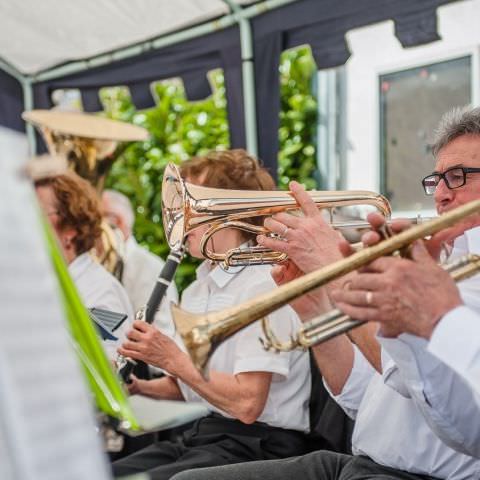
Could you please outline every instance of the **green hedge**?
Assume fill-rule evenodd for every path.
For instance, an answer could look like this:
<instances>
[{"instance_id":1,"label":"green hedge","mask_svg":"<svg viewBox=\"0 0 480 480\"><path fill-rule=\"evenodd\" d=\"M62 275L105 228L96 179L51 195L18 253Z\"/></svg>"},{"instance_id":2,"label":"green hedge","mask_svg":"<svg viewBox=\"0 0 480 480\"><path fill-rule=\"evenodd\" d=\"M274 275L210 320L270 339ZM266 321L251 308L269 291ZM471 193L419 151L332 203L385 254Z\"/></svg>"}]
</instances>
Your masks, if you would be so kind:
<instances>
[{"instance_id":1,"label":"green hedge","mask_svg":"<svg viewBox=\"0 0 480 480\"><path fill-rule=\"evenodd\" d=\"M222 71L214 71L209 75L213 93L208 99L196 102L187 101L182 83L173 80L156 83L153 88L157 103L155 107L147 110L136 111L127 89L123 87L105 88L100 93L106 116L140 125L148 129L151 135L150 141L132 144L125 149L115 163L107 180L107 187L115 189L129 196L136 212L134 232L138 241L160 256L165 257L168 252L161 221L160 190L164 167L170 162L179 163L194 155L199 155L213 149L229 149L229 138L224 81ZM281 111L280 115L278 175L280 188L286 189L290 179L295 179L305 184L308 189L316 187L312 174L315 168L315 148L313 141L316 124L316 102L311 93L311 80L316 68L308 46L284 52L281 61ZM183 290L194 278L194 271L198 262L188 256L180 267L176 279L179 289Z\"/></svg>"}]
</instances>

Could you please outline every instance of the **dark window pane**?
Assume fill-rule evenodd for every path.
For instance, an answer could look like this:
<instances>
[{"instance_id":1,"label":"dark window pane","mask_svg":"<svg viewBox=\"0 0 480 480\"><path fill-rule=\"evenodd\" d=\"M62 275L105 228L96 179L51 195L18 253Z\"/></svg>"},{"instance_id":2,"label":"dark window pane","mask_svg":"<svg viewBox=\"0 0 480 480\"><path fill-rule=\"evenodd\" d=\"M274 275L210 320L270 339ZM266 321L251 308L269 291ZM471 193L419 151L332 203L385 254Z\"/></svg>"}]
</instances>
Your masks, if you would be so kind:
<instances>
[{"instance_id":1,"label":"dark window pane","mask_svg":"<svg viewBox=\"0 0 480 480\"><path fill-rule=\"evenodd\" d=\"M468 105L471 100L471 59L470 56L380 76L381 140L381 157L383 169L383 190L390 200L394 210L407 210L434 209L433 198L425 196L420 180L434 170L434 163L430 148L433 133L442 114L454 107Z\"/></svg>"}]
</instances>

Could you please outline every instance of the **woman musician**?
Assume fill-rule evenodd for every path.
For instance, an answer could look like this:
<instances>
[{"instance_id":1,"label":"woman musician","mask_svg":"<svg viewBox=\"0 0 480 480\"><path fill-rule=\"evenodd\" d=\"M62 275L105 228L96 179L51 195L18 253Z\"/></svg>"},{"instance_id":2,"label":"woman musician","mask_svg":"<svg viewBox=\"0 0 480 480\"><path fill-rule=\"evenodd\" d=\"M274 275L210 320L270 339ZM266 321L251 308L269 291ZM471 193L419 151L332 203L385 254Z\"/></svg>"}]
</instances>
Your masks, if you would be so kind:
<instances>
[{"instance_id":1,"label":"woman musician","mask_svg":"<svg viewBox=\"0 0 480 480\"><path fill-rule=\"evenodd\" d=\"M188 468L228 464L264 458L271 459L300 454L305 447L303 434L309 430L308 403L310 392L310 375L308 355L304 352L298 352L275 354L264 350L258 340L261 332L258 323L247 327L221 344L212 355L208 368L208 381L198 373L189 357L175 342L145 322L134 322L133 329L127 333L128 339L119 350L122 355L147 362L163 369L169 374L164 378L147 381L135 379L129 387L130 393L139 393L157 398L203 402L213 411L211 415L196 422L193 427L185 432L180 440L161 442L114 463L114 474L118 476L147 471L153 479L165 479ZM205 260L197 270L197 278L183 293L181 306L192 313L204 313L234 305L275 287L269 266L237 267L226 270ZM274 182L269 173L242 149L222 152L212 152L203 157L196 157L182 164L180 173L187 182L217 188L260 190L274 190ZM210 238L209 250L221 253L249 242L248 234L235 229L226 229ZM299 327L299 319L290 307L285 307L271 315L270 319L283 335L287 336ZM200 244L206 225L189 232L186 242L191 255L201 259Z\"/></svg>"},{"instance_id":2,"label":"woman musician","mask_svg":"<svg viewBox=\"0 0 480 480\"><path fill-rule=\"evenodd\" d=\"M128 315L127 319L114 333L118 340L112 340L104 339L103 344L109 357L113 362L117 355L116 350L121 341L125 338L125 333L133 319L133 310L125 290L118 280L93 258L89 253L101 236L101 212L98 198L92 186L86 181L73 172L43 178L35 182L36 193L41 207L54 229L71 275L87 308L99 308Z\"/></svg>"}]
</instances>

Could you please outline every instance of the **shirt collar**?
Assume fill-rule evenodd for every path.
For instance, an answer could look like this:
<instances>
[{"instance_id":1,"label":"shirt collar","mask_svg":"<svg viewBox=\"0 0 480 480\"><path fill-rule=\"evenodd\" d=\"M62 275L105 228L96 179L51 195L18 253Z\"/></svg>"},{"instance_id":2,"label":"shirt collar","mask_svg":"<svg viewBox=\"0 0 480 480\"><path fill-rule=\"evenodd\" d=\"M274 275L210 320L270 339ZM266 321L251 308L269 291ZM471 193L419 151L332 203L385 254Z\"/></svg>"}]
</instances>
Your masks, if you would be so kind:
<instances>
[{"instance_id":1,"label":"shirt collar","mask_svg":"<svg viewBox=\"0 0 480 480\"><path fill-rule=\"evenodd\" d=\"M73 279L78 279L89 267L93 261L93 260L89 253L85 252L74 259L68 266L68 270Z\"/></svg>"},{"instance_id":2,"label":"shirt collar","mask_svg":"<svg viewBox=\"0 0 480 480\"><path fill-rule=\"evenodd\" d=\"M201 281L203 280L212 281L216 286L220 288L224 288L236 275L242 271L245 267L242 266L238 267L229 267L228 270L222 269L220 265L212 265L210 261L206 260L197 268L196 273L197 279Z\"/></svg>"},{"instance_id":3,"label":"shirt collar","mask_svg":"<svg viewBox=\"0 0 480 480\"><path fill-rule=\"evenodd\" d=\"M455 239L453 246L456 252L460 254L471 253L480 253L480 225L471 229L467 230L460 236Z\"/></svg>"},{"instance_id":4,"label":"shirt collar","mask_svg":"<svg viewBox=\"0 0 480 480\"><path fill-rule=\"evenodd\" d=\"M125 242L125 252L127 253L131 253L135 248L138 244L133 236L131 234Z\"/></svg>"}]
</instances>

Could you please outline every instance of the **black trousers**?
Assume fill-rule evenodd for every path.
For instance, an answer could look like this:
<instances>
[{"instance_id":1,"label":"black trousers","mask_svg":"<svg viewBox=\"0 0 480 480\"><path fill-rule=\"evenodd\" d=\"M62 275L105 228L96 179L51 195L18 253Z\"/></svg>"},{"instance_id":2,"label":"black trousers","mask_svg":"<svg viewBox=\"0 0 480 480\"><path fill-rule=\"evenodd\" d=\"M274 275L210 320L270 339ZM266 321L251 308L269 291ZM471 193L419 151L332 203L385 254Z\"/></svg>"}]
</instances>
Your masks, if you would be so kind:
<instances>
[{"instance_id":1,"label":"black trousers","mask_svg":"<svg viewBox=\"0 0 480 480\"><path fill-rule=\"evenodd\" d=\"M186 471L175 476L172 480L306 480L368 480L372 479L379 480L435 480L431 477L412 474L380 465L366 457L346 455L327 451L318 451L299 457L269 461L254 462L244 463L240 465L225 466Z\"/></svg>"},{"instance_id":2,"label":"black trousers","mask_svg":"<svg viewBox=\"0 0 480 480\"><path fill-rule=\"evenodd\" d=\"M305 436L299 432L272 427L258 422L248 425L236 420L229 419L217 414L213 414L197 421L191 429L187 430L178 442L166 441L159 442L129 456L116 461L112 465L114 476L128 475L141 472L148 472L152 480L167 480L177 473L189 469L231 464L256 460L276 459L304 453L306 449Z\"/></svg>"}]
</instances>

